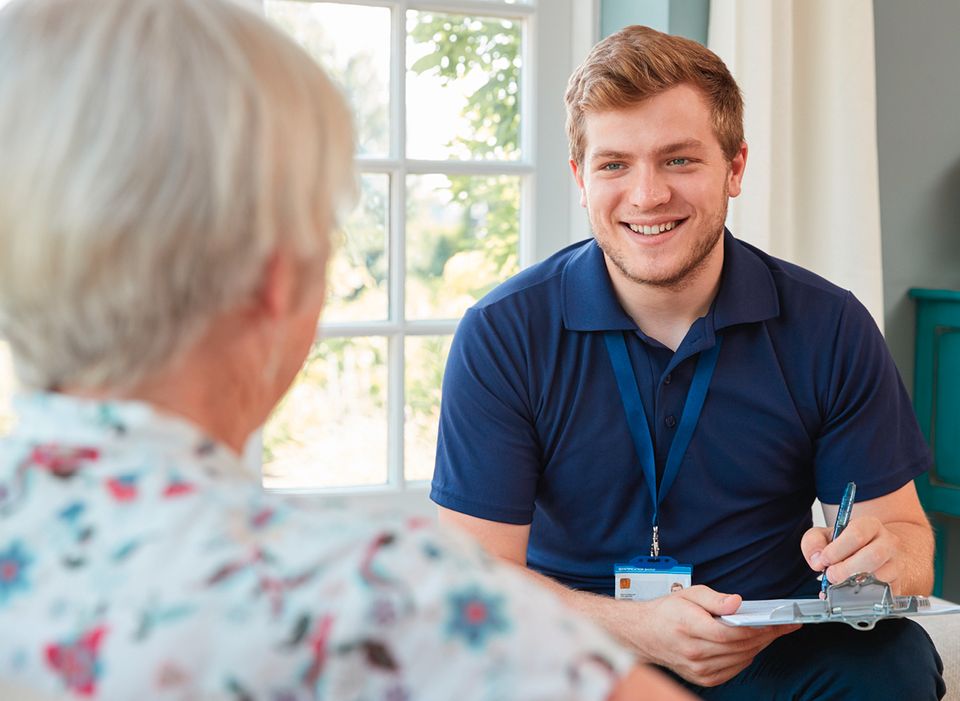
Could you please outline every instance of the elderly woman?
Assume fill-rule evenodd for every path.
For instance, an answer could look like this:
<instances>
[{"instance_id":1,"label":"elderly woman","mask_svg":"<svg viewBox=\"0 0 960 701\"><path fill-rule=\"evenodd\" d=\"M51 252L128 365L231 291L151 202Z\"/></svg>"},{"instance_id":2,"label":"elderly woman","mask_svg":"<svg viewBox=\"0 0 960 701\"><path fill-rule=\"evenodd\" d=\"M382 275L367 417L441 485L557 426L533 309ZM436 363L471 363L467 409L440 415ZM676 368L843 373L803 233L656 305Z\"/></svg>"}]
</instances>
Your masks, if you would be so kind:
<instances>
[{"instance_id":1,"label":"elderly woman","mask_svg":"<svg viewBox=\"0 0 960 701\"><path fill-rule=\"evenodd\" d=\"M17 428L0 445L0 680L43 692L116 699L409 699L600 699L633 693L648 698L681 698L665 680L633 665L625 651L514 570L486 559L473 544L414 523L388 523L263 494L239 462L242 447L292 381L311 344L322 303L330 232L353 191L352 136L346 104L308 56L254 14L223 0L22 0L0 11L0 330L9 342L25 395L19 398Z\"/></svg>"}]
</instances>

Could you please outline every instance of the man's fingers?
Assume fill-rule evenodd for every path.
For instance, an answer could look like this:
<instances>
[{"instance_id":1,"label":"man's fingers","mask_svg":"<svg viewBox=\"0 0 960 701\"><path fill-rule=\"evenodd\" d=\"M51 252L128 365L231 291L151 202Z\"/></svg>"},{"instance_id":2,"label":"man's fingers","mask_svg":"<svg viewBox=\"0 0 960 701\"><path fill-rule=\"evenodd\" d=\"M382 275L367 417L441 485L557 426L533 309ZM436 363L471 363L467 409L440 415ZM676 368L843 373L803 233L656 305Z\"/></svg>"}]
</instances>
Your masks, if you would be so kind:
<instances>
[{"instance_id":1,"label":"man's fingers","mask_svg":"<svg viewBox=\"0 0 960 701\"><path fill-rule=\"evenodd\" d=\"M696 604L701 608L714 616L728 615L736 612L743 600L739 595L721 593L702 585L697 585L675 593L678 595Z\"/></svg>"},{"instance_id":2,"label":"man's fingers","mask_svg":"<svg viewBox=\"0 0 960 701\"><path fill-rule=\"evenodd\" d=\"M842 534L821 553L820 561L826 569L828 580L832 583L840 582L857 573L866 572L878 573L892 560L896 551L896 544L888 532L877 519L865 518L847 528Z\"/></svg>"},{"instance_id":3,"label":"man's fingers","mask_svg":"<svg viewBox=\"0 0 960 701\"><path fill-rule=\"evenodd\" d=\"M825 564L830 565L843 561L858 552L876 539L882 526L876 518L863 518L852 521L839 537L824 548L821 554L821 559Z\"/></svg>"},{"instance_id":4,"label":"man's fingers","mask_svg":"<svg viewBox=\"0 0 960 701\"><path fill-rule=\"evenodd\" d=\"M692 655L686 659L686 664L679 672L686 678L702 686L713 686L727 681L751 663L757 654L772 642L768 635L760 638L743 642L749 644L744 647L735 649L731 646L704 647L698 655Z\"/></svg>"},{"instance_id":5,"label":"man's fingers","mask_svg":"<svg viewBox=\"0 0 960 701\"><path fill-rule=\"evenodd\" d=\"M756 645L763 646L786 632L790 632L789 626L769 626L765 627L733 626L725 624L718 620L711 620L709 625L705 625L695 631L687 631L691 638L695 638L700 645L711 645L712 654L720 654L724 652L747 650ZM785 632L782 628L788 628Z\"/></svg>"},{"instance_id":6,"label":"man's fingers","mask_svg":"<svg viewBox=\"0 0 960 701\"><path fill-rule=\"evenodd\" d=\"M830 566L826 570L829 582L834 583L842 581L855 574L866 572L872 573L883 581L889 581L881 578L880 574L886 564L891 561L892 555L891 549L882 542L873 542L846 559Z\"/></svg>"},{"instance_id":7,"label":"man's fingers","mask_svg":"<svg viewBox=\"0 0 960 701\"><path fill-rule=\"evenodd\" d=\"M828 544L831 530L823 527L814 527L806 531L801 540L801 550L809 566L816 571L820 571L823 569L814 558L819 555Z\"/></svg>"},{"instance_id":8,"label":"man's fingers","mask_svg":"<svg viewBox=\"0 0 960 701\"><path fill-rule=\"evenodd\" d=\"M889 544L883 545L883 537L885 530L877 518L870 517L854 519L835 541L829 541L829 535L832 531L828 528L811 528L805 534L801 542L801 549L810 567L816 571L832 570L829 581L836 582L858 572L872 572L882 566L891 556Z\"/></svg>"},{"instance_id":9,"label":"man's fingers","mask_svg":"<svg viewBox=\"0 0 960 701\"><path fill-rule=\"evenodd\" d=\"M792 625L790 626L775 626L751 629L755 636L737 642L720 645L707 644L702 647L699 654L688 659L685 669L677 671L685 678L702 686L714 686L727 681L748 666L758 654L778 637L798 630L802 626Z\"/></svg>"}]
</instances>

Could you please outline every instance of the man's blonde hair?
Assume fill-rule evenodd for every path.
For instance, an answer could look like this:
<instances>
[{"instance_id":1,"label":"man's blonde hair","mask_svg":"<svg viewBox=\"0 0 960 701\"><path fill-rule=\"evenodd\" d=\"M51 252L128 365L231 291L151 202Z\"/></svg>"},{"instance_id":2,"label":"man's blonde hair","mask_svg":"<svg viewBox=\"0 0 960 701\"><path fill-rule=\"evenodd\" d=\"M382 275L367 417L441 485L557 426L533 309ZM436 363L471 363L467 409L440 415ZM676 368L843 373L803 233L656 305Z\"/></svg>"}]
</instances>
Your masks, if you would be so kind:
<instances>
[{"instance_id":1,"label":"man's blonde hair","mask_svg":"<svg viewBox=\"0 0 960 701\"><path fill-rule=\"evenodd\" d=\"M644 26L633 25L614 33L595 45L587 57L570 78L565 97L567 112L567 129L571 158L578 166L582 166L586 147L584 118L586 113L626 108L681 84L693 85L702 92L710 108L714 132L727 159L734 159L743 141L743 104L741 92L722 60L701 44L682 37L666 34Z\"/></svg>"},{"instance_id":2,"label":"man's blonde hair","mask_svg":"<svg viewBox=\"0 0 960 701\"><path fill-rule=\"evenodd\" d=\"M254 293L269 256L282 248L322 273L338 211L354 199L352 120L343 98L308 54L257 15L228 0L18 0L0 9L0 335L9 340L20 382L31 388L128 386L186 349L214 316Z\"/></svg>"}]
</instances>

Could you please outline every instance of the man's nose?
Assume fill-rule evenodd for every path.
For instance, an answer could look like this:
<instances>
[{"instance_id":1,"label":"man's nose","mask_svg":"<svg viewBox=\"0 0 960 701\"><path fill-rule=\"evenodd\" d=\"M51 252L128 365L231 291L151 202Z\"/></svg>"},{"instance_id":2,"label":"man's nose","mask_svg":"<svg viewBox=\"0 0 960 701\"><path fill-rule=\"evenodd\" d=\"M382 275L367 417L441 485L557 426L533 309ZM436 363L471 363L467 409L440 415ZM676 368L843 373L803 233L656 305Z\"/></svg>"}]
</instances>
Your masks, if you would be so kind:
<instances>
[{"instance_id":1,"label":"man's nose","mask_svg":"<svg viewBox=\"0 0 960 701\"><path fill-rule=\"evenodd\" d=\"M644 211L651 210L668 202L671 196L671 190L664 175L654 168L637 168L632 175L632 180L629 193L630 204Z\"/></svg>"}]
</instances>

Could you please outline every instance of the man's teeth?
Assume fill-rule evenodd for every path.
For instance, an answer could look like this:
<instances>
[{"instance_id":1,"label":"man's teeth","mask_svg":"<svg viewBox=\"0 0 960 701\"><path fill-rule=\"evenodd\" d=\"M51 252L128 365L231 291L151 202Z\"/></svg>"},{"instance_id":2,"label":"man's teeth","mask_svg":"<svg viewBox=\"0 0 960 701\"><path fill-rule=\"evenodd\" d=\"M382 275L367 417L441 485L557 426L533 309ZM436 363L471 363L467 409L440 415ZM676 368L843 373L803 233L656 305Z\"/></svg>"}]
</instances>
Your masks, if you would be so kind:
<instances>
[{"instance_id":1,"label":"man's teeth","mask_svg":"<svg viewBox=\"0 0 960 701\"><path fill-rule=\"evenodd\" d=\"M629 228L636 233L647 235L653 235L672 230L679 222L675 221L659 225L647 226L628 224Z\"/></svg>"}]
</instances>

